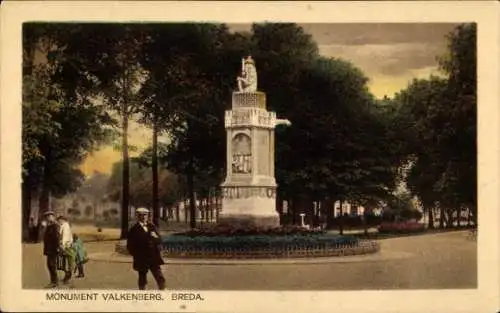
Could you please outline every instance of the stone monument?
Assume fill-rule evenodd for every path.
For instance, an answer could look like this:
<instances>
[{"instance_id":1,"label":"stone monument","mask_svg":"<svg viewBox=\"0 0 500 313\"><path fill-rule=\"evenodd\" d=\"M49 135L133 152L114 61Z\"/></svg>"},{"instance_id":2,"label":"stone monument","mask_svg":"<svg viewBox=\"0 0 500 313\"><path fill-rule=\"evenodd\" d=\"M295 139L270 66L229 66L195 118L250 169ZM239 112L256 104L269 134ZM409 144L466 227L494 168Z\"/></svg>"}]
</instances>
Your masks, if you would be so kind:
<instances>
[{"instance_id":1,"label":"stone monument","mask_svg":"<svg viewBox=\"0 0 500 313\"><path fill-rule=\"evenodd\" d=\"M238 90L232 94L232 109L225 112L225 125L227 137L227 155L226 178L221 186L223 191L222 210L219 216L218 224L238 224L271 227L279 226L279 216L276 210L276 190L277 186L274 174L274 153L275 137L274 130L276 125L283 124L291 125L288 120L277 119L275 113L266 110L266 94L257 90L257 71L253 60L250 56L242 60L242 75L237 78Z\"/></svg>"}]
</instances>

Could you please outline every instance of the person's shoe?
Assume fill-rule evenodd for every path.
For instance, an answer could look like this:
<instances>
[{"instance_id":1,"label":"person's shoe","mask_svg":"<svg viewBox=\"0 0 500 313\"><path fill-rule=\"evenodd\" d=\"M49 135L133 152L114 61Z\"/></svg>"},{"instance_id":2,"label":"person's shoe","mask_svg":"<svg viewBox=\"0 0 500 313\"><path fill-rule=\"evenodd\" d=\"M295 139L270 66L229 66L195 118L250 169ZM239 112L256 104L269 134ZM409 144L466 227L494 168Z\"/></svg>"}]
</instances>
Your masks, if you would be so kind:
<instances>
[{"instance_id":1,"label":"person's shoe","mask_svg":"<svg viewBox=\"0 0 500 313\"><path fill-rule=\"evenodd\" d=\"M58 284L56 283L52 283L48 284L46 287L45 285L45 289L50 289L57 288L58 286Z\"/></svg>"}]
</instances>

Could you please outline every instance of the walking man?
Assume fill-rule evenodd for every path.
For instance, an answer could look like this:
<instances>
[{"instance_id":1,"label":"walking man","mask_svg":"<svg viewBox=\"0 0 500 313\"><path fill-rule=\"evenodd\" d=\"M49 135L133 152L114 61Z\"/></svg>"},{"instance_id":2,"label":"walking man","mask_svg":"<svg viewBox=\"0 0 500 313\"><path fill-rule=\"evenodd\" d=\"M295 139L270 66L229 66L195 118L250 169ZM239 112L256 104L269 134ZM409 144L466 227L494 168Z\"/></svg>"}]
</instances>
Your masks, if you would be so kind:
<instances>
[{"instance_id":1,"label":"walking man","mask_svg":"<svg viewBox=\"0 0 500 313\"><path fill-rule=\"evenodd\" d=\"M158 289L163 290L165 289L165 279L160 268L164 263L160 253L159 244L162 242L160 236L156 229L155 225L148 221L149 210L142 208L138 208L136 211L137 222L129 230L127 241L127 246L128 252L133 256L133 269L138 272L138 286L140 290L145 290L147 283L147 272L150 270L158 286Z\"/></svg>"},{"instance_id":2,"label":"walking man","mask_svg":"<svg viewBox=\"0 0 500 313\"><path fill-rule=\"evenodd\" d=\"M50 288L56 288L58 284L57 267L57 259L59 251L60 241L59 225L56 223L55 214L52 210L44 213L44 216L46 228L44 232L43 241L43 252L46 257L47 262L47 266L50 276L50 284L46 287Z\"/></svg>"}]
</instances>

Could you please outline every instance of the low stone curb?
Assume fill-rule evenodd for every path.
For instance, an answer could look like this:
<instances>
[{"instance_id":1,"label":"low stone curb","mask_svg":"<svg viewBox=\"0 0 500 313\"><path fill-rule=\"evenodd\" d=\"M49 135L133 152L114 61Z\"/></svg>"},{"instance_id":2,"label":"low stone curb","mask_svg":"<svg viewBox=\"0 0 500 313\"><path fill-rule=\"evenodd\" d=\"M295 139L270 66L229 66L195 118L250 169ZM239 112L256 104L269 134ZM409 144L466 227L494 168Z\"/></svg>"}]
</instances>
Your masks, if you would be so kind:
<instances>
[{"instance_id":1,"label":"low stone curb","mask_svg":"<svg viewBox=\"0 0 500 313\"><path fill-rule=\"evenodd\" d=\"M246 259L250 260L255 259L288 259L316 257L320 258L329 257L340 257L370 254L377 253L380 249L380 244L374 241L360 240L358 244L354 245L346 245L326 246L314 245L309 247L301 246L280 247L275 249L268 248L246 249L224 248L226 247L216 249L212 248L182 247L167 247L161 251L164 258L185 259ZM128 251L124 242L118 242L115 247L115 252L119 254L128 255Z\"/></svg>"}]
</instances>

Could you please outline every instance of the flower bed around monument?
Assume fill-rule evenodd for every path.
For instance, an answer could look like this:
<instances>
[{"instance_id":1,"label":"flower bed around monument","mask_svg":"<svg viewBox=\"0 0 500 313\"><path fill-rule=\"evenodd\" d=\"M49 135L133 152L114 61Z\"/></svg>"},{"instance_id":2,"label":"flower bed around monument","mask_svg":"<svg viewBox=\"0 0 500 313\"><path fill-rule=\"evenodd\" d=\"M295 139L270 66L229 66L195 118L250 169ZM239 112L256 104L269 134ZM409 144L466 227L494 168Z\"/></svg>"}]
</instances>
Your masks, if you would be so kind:
<instances>
[{"instance_id":1,"label":"flower bed around monument","mask_svg":"<svg viewBox=\"0 0 500 313\"><path fill-rule=\"evenodd\" d=\"M320 231L313 231L298 227L263 228L249 227L212 226L163 237L161 246L163 257L168 258L193 258L216 259L258 259L281 258L322 257L358 255L378 252L380 248L379 244L373 241L363 240L353 236L345 236L330 234ZM116 252L127 253L123 248L117 246Z\"/></svg>"},{"instance_id":2,"label":"flower bed around monument","mask_svg":"<svg viewBox=\"0 0 500 313\"><path fill-rule=\"evenodd\" d=\"M295 226L291 226L272 228L261 228L249 226L243 227L236 227L216 225L202 229L197 229L164 237L162 245L163 254L167 257L196 258L236 258L241 259L264 258L286 258L332 256L355 255L378 252L380 246L374 242L361 240L352 236L344 236L328 234L322 231L314 231Z\"/></svg>"}]
</instances>

